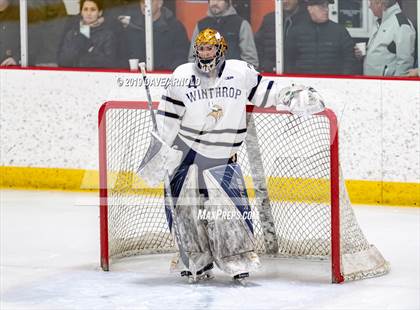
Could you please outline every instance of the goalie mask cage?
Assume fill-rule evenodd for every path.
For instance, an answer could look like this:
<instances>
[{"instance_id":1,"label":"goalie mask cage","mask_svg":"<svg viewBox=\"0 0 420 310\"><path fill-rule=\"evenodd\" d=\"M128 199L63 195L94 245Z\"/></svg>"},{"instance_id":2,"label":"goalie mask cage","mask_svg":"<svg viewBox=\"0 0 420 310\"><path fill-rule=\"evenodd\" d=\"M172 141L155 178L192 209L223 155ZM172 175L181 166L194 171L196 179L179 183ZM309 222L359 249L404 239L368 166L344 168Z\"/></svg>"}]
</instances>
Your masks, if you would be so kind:
<instances>
[{"instance_id":1,"label":"goalie mask cage","mask_svg":"<svg viewBox=\"0 0 420 310\"><path fill-rule=\"evenodd\" d=\"M331 109L306 118L277 111L273 108L263 109L247 105L247 137L237 154L244 176L248 192L254 226L255 248L258 254L286 257L325 259L331 259L332 281L336 283L381 275L388 272L389 266L375 246L369 244L358 224L351 206L339 165L337 119ZM109 270L110 259L142 254L176 252L176 247L167 225L164 207L163 185L151 189L136 175L136 171L149 145L152 123L146 102L107 102L99 109L100 221L101 265L103 270Z\"/></svg>"}]
</instances>

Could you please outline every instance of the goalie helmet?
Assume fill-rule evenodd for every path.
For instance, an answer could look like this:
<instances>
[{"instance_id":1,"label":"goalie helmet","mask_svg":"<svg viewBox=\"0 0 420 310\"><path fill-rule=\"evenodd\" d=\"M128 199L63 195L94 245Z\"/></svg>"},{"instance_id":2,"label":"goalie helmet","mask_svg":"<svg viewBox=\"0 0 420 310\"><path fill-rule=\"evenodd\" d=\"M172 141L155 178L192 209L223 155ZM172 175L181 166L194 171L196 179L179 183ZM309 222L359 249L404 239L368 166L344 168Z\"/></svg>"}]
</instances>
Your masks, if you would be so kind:
<instances>
[{"instance_id":1,"label":"goalie helmet","mask_svg":"<svg viewBox=\"0 0 420 310\"><path fill-rule=\"evenodd\" d=\"M227 49L227 44L223 36L219 32L215 30L210 28L206 28L200 32L197 36L195 40L194 47L194 52L195 62L198 68L203 72L208 73L215 69L217 65L223 62L225 53ZM200 47L204 46L209 45L216 47L216 52L213 58L204 58L200 57L199 51Z\"/></svg>"}]
</instances>

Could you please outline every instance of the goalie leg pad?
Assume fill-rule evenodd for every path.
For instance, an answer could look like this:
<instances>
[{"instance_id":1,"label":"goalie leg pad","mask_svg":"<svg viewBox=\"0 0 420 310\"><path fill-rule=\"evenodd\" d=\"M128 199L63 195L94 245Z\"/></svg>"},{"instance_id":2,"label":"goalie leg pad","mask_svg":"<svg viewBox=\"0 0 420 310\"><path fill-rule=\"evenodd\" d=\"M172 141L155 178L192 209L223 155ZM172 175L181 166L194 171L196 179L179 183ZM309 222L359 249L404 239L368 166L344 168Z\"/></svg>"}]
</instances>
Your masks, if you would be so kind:
<instances>
[{"instance_id":1,"label":"goalie leg pad","mask_svg":"<svg viewBox=\"0 0 420 310\"><path fill-rule=\"evenodd\" d=\"M198 189L198 170L196 165L182 167L176 172L172 180L171 185L173 196L173 200L175 204L173 214L170 207L166 205L166 210L169 211L169 217L167 212L168 223L172 230L177 230L177 232L173 231L173 233L178 233L183 249L187 255L191 266L194 266L194 270L199 270L210 264L213 260L209 246L207 231L203 222L198 218L199 209L203 204L203 199L199 196ZM172 217L176 217L177 227L173 224Z\"/></svg>"},{"instance_id":2,"label":"goalie leg pad","mask_svg":"<svg viewBox=\"0 0 420 310\"><path fill-rule=\"evenodd\" d=\"M215 261L219 268L231 275L248 272L259 267L260 263L258 257L254 252L255 242L253 234L252 218L245 184L239 164L233 163L208 169L203 172L204 178L208 192L209 198L205 203L205 213L208 223L207 227L208 231L210 245Z\"/></svg>"},{"instance_id":3,"label":"goalie leg pad","mask_svg":"<svg viewBox=\"0 0 420 310\"><path fill-rule=\"evenodd\" d=\"M178 198L183 195L184 195L185 191L183 188L185 183L187 179L187 175L194 173L197 174L197 168L194 164L194 171L190 171L190 169L193 165L193 161L184 160L183 164L177 168L172 176L170 183L170 191L172 195L172 199L175 206L178 204ZM167 200L165 200L165 207L166 217L170 231L172 231L173 221L171 209L169 205L167 204ZM197 194L197 200L199 193L194 191L199 189L199 185L193 185L188 187L192 190ZM168 194L168 192L165 188L165 198ZM191 180L192 176L191 174L188 178Z\"/></svg>"}]
</instances>

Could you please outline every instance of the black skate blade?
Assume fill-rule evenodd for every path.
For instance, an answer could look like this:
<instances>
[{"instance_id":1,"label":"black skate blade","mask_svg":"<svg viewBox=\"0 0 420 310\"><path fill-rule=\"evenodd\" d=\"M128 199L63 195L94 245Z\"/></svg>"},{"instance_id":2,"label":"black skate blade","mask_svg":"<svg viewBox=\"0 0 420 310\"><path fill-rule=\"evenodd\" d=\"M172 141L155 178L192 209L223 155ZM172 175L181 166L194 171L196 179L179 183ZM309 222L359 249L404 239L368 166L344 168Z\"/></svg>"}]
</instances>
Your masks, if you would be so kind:
<instances>
[{"instance_id":1,"label":"black skate blade","mask_svg":"<svg viewBox=\"0 0 420 310\"><path fill-rule=\"evenodd\" d=\"M192 273L189 271L184 271L186 270L182 271L181 272L181 277L188 276L192 276Z\"/></svg>"},{"instance_id":2,"label":"black skate blade","mask_svg":"<svg viewBox=\"0 0 420 310\"><path fill-rule=\"evenodd\" d=\"M245 286L247 285L247 278L249 277L249 273L242 273L235 275L233 278L234 283L238 285Z\"/></svg>"},{"instance_id":3,"label":"black skate blade","mask_svg":"<svg viewBox=\"0 0 420 310\"><path fill-rule=\"evenodd\" d=\"M249 273L247 272L245 273L241 273L234 276L233 279L241 279L249 277Z\"/></svg>"}]
</instances>

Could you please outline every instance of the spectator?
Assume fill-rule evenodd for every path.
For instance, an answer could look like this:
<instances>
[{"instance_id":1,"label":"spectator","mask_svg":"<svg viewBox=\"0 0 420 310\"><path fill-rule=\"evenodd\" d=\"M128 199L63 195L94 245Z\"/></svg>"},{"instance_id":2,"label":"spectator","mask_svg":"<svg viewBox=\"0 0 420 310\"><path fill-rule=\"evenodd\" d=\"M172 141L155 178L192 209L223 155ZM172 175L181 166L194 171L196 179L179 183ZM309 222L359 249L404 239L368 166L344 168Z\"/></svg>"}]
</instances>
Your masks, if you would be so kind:
<instances>
[{"instance_id":1,"label":"spectator","mask_svg":"<svg viewBox=\"0 0 420 310\"><path fill-rule=\"evenodd\" d=\"M249 63L258 68L258 56L250 23L238 15L236 11L232 6L231 0L209 0L209 5L208 16L200 20L195 27L192 38L195 38L199 32L207 28L211 28L220 32L227 42L229 47L226 54L226 59L240 59ZM194 45L192 41L189 54L189 61L193 63L194 57L193 55Z\"/></svg>"},{"instance_id":2,"label":"spectator","mask_svg":"<svg viewBox=\"0 0 420 310\"><path fill-rule=\"evenodd\" d=\"M255 37L260 65L260 70L267 72L276 72L276 59L275 14L274 12L270 12L265 16L261 25ZM294 26L309 21L308 13L301 0L283 0L283 12L284 16L283 21L283 38L284 46L283 51L287 50L285 47L290 39L288 35L290 29ZM288 72L288 68L284 67L284 72ZM286 55L284 57L286 60Z\"/></svg>"},{"instance_id":3,"label":"spectator","mask_svg":"<svg viewBox=\"0 0 420 310\"><path fill-rule=\"evenodd\" d=\"M329 4L333 4L335 0L304 0L310 17L310 22L300 24L290 29L288 36L293 39L288 42L286 56L286 65L289 73L324 74L354 74L356 70L356 60L353 49L353 40L345 27L330 20L329 19Z\"/></svg>"},{"instance_id":4,"label":"spectator","mask_svg":"<svg viewBox=\"0 0 420 310\"><path fill-rule=\"evenodd\" d=\"M0 66L18 65L20 57L20 37L19 14L19 8L11 3L11 0L0 0Z\"/></svg>"},{"instance_id":5,"label":"spectator","mask_svg":"<svg viewBox=\"0 0 420 310\"><path fill-rule=\"evenodd\" d=\"M116 39L117 50L116 55L116 59L114 67L119 68L127 67L127 61L128 57L127 52L127 47L123 45L125 45L125 29L120 22L119 17L125 15L127 10L132 6L135 5L138 7L139 0L106 0L103 7L105 22L110 29L114 32Z\"/></svg>"},{"instance_id":6,"label":"spectator","mask_svg":"<svg viewBox=\"0 0 420 310\"><path fill-rule=\"evenodd\" d=\"M116 53L116 39L114 34L104 23L104 17L102 17L103 9L103 4L102 0L81 0L80 5L80 17L78 16L70 30L65 33L64 39L58 57L60 66L74 67L111 67L114 65Z\"/></svg>"},{"instance_id":7,"label":"spectator","mask_svg":"<svg viewBox=\"0 0 420 310\"><path fill-rule=\"evenodd\" d=\"M163 0L152 0L153 37L154 61L154 69L161 70L172 70L187 61L189 42L185 28L181 22L177 20L174 14L170 10L163 6ZM143 62L146 58L145 31L145 15L144 17L145 7L144 0L141 0L123 15L119 17L122 24L126 29L125 34L125 46L127 46L128 58L136 58ZM128 61L126 61L124 66L128 66Z\"/></svg>"},{"instance_id":8,"label":"spectator","mask_svg":"<svg viewBox=\"0 0 420 310\"><path fill-rule=\"evenodd\" d=\"M364 74L378 76L398 76L405 75L409 69L413 67L414 62L415 40L415 30L410 20L402 14L401 9L396 0L369 0L371 10L377 18L376 23L369 37L366 56L364 60ZM361 58L361 52L356 49L356 57Z\"/></svg>"}]
</instances>

